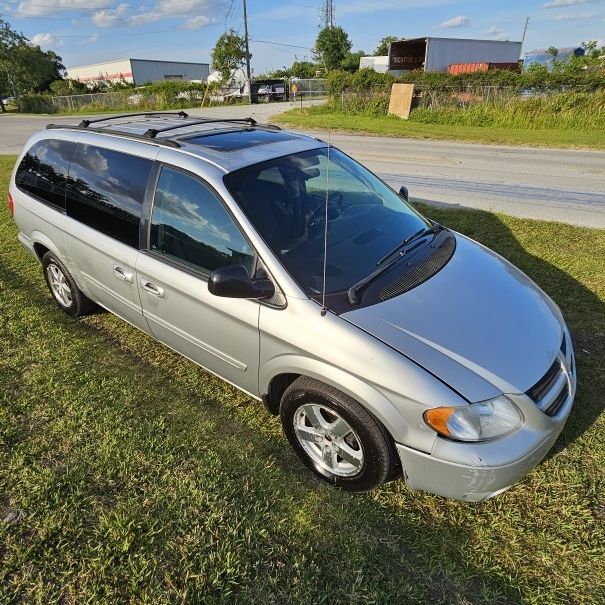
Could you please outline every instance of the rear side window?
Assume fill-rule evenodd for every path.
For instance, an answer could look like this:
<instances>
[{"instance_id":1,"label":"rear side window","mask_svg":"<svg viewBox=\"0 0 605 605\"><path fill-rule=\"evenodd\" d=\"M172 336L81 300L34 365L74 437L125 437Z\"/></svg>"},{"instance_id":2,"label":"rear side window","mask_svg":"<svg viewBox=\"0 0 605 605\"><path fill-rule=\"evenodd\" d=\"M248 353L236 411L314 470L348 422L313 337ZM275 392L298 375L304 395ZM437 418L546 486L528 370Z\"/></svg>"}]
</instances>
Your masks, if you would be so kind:
<instances>
[{"instance_id":1,"label":"rear side window","mask_svg":"<svg viewBox=\"0 0 605 605\"><path fill-rule=\"evenodd\" d=\"M138 248L139 240L139 224L144 196L153 161L116 151L85 144L78 144L73 156L69 172L67 191L67 215L123 243Z\"/></svg>"},{"instance_id":2,"label":"rear side window","mask_svg":"<svg viewBox=\"0 0 605 605\"><path fill-rule=\"evenodd\" d=\"M61 210L65 210L65 196L68 171L76 142L62 140L46 139L37 142L28 150L18 167L15 179L16 184L19 189Z\"/></svg>"}]
</instances>

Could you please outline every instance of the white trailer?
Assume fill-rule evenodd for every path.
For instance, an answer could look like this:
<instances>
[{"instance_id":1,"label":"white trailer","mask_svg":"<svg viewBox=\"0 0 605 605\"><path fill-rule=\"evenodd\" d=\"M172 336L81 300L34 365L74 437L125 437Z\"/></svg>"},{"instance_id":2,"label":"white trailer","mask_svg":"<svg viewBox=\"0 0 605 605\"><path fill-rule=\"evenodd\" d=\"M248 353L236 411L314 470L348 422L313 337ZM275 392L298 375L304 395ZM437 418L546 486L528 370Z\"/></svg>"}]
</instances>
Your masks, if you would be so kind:
<instances>
[{"instance_id":1,"label":"white trailer","mask_svg":"<svg viewBox=\"0 0 605 605\"><path fill-rule=\"evenodd\" d=\"M404 39L393 42L389 45L388 66L388 72L395 75L415 69L434 72L447 72L449 64L470 63L514 63L520 60L522 42L508 41L430 37L423 38Z\"/></svg>"}]
</instances>

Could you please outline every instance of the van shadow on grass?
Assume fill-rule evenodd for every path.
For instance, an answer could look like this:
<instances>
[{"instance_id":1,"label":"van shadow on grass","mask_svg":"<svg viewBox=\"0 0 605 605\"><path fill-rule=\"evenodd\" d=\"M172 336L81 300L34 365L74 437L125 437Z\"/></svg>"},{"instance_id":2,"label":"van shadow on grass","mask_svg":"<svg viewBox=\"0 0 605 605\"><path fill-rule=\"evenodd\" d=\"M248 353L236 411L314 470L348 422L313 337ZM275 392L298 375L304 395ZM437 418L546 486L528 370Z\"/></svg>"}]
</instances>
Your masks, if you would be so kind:
<instances>
[{"instance_id":1,"label":"van shadow on grass","mask_svg":"<svg viewBox=\"0 0 605 605\"><path fill-rule=\"evenodd\" d=\"M116 434L113 454L121 466L121 476L137 478L114 483L104 479L115 470L88 456L69 460L87 481L80 481L77 499L63 486L61 495L77 516L88 521L79 530L77 542L62 540L61 549L39 548L35 532L19 535L19 526L8 528L13 544L22 538L30 553L26 562L4 546L4 557L14 577L29 585L21 569L29 566L39 570L41 585L51 586L79 576L82 591L97 590L126 597L130 590L141 595L151 579L134 579L123 559L107 557L95 578L95 588L85 583L91 556L85 545L101 538L101 550L111 551L109 540L94 534L98 512L89 504L100 491L109 510L118 509L135 521L150 515L146 499L154 489L162 531L151 542L136 534L132 555L148 562L157 586L153 601L300 603L304 602L349 603L519 603L532 587L521 566L503 573L477 564L476 548L481 549L480 538L472 533L473 506L452 503L391 484L371 495L349 495L317 481L298 461L278 431L277 422L258 404L125 324L117 327L111 316L101 314L83 322L66 318L55 306L29 264L24 272L24 255L17 253L0 261L1 299L22 305L25 318L33 309L31 331L44 338L44 321L62 326L56 353L69 368L70 356L78 360L77 371L91 381L101 381L103 370L127 377L130 402L95 400L95 415L106 413L115 421ZM527 252L498 217L483 211L464 212L421 207L426 214L496 250L532 277L561 307L573 335L580 378L576 405L554 453L581 436L594 422L602 410L599 397L605 388L603 366L605 307L596 295L563 271ZM235 566L219 543L204 551L203 541L175 558L174 543L200 531L205 512L199 511L192 517L183 513L183 504L197 507L195 491L204 489L204 465L210 449L230 480L206 488L232 512L230 518L217 518L215 527L207 527L208 534L220 534L224 543L234 539ZM150 433L161 446L181 452L192 462L189 472L176 461L167 461L163 472L176 479L168 492L157 492L156 478L139 476L158 454L139 435ZM36 392L14 391L24 402L22 414L37 397L53 398L53 391ZM24 449L26 434L16 437L11 449ZM171 426L155 429L158 416L169 417ZM260 518L250 504L256 502L268 510ZM53 514L51 498L50 511L25 511L42 517ZM33 468L40 464L33 455L25 461ZM211 413L214 425L201 431ZM214 573L213 584L204 584L204 577ZM543 577L545 590L553 580ZM11 337L0 330L0 341ZM50 361L48 373L58 372ZM166 585L162 573L171 577ZM243 531L246 539L235 540Z\"/></svg>"}]
</instances>

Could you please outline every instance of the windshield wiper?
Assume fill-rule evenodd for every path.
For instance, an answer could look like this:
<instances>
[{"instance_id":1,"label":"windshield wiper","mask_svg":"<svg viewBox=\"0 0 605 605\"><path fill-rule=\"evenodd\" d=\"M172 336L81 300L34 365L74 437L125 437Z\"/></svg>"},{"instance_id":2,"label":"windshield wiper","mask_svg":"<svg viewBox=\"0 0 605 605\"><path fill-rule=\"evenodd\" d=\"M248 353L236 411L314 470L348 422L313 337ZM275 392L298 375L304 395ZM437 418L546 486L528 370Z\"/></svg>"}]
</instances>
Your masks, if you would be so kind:
<instances>
[{"instance_id":1,"label":"windshield wiper","mask_svg":"<svg viewBox=\"0 0 605 605\"><path fill-rule=\"evenodd\" d=\"M424 228L416 232L398 244L390 251L377 261L376 266L379 266L390 257L401 249L405 247L412 242L431 234L435 233L446 228L439 223L435 223L430 227Z\"/></svg>"},{"instance_id":2,"label":"windshield wiper","mask_svg":"<svg viewBox=\"0 0 605 605\"><path fill-rule=\"evenodd\" d=\"M390 268L401 258L420 245L419 240L431 234L436 233L446 228L436 222L430 227L425 228L413 234L404 240L396 247L381 259L377 262L378 267L373 272L350 287L348 291L348 297L349 301L352 305L356 305L360 302L358 296L359 291L370 283ZM398 255L392 258L389 262L385 263L387 259L398 251ZM419 242L412 246L408 246L414 242Z\"/></svg>"}]
</instances>

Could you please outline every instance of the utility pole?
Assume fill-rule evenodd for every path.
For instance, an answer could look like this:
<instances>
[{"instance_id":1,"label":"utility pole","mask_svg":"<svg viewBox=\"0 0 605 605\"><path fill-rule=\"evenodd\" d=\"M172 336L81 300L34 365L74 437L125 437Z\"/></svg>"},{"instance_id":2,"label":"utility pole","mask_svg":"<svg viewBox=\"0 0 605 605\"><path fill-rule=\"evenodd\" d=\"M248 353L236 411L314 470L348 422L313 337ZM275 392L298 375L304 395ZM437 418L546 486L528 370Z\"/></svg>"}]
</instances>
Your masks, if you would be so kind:
<instances>
[{"instance_id":1,"label":"utility pole","mask_svg":"<svg viewBox=\"0 0 605 605\"><path fill-rule=\"evenodd\" d=\"M245 41L246 63L246 72L249 90L248 89L249 102L251 105L252 101L252 94L251 71L250 64L249 41L247 15L246 0L243 0L243 15L244 23Z\"/></svg>"}]
</instances>

